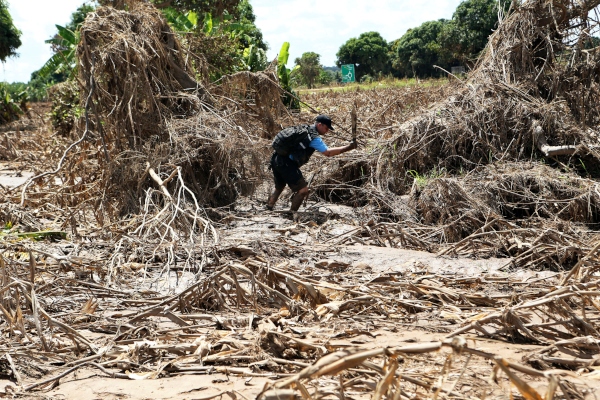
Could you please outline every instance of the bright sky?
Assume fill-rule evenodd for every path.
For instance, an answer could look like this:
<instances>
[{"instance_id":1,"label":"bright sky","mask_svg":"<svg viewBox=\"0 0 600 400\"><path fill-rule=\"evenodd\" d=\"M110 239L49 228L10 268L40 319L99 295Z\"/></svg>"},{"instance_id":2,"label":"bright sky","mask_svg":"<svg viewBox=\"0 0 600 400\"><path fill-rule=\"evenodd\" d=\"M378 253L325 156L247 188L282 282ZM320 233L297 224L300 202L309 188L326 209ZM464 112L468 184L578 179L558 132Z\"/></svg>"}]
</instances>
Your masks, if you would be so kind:
<instances>
[{"instance_id":1,"label":"bright sky","mask_svg":"<svg viewBox=\"0 0 600 400\"><path fill-rule=\"evenodd\" d=\"M399 38L410 28L418 26L423 22L443 18L449 19L461 0L430 0L426 2L410 0L250 0L255 12L257 26L262 30L264 38L270 47L268 54L270 60L275 58L283 42L290 41L290 56L288 66L305 52L312 51L321 55L321 63L325 66L333 66L340 46L349 39L369 31L378 31L388 42ZM8 0L10 12L16 27L22 31L22 46L18 49L19 57L10 59L0 67L0 80L10 82L28 82L32 72L40 68L52 54L49 45L43 42L48 39L56 32L55 24L64 25L68 23L71 15L85 0Z\"/></svg>"},{"instance_id":2,"label":"bright sky","mask_svg":"<svg viewBox=\"0 0 600 400\"><path fill-rule=\"evenodd\" d=\"M52 55L50 45L43 42L51 38L56 31L55 24L66 25L70 20L70 16L85 0L8 0L10 13L13 19L14 24L22 33L21 39L22 45L17 50L19 57L8 59L6 63L0 66L0 80L10 82L28 82L32 72L40 68Z\"/></svg>"}]
</instances>

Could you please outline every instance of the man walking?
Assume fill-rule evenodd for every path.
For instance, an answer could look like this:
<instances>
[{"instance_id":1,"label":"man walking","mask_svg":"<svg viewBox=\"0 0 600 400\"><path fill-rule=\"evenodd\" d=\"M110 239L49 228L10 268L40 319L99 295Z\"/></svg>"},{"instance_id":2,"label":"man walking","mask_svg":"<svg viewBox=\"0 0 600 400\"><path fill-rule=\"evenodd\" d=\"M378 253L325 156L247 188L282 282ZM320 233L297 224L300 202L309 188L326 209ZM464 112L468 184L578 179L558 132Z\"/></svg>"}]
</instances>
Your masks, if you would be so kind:
<instances>
[{"instance_id":1,"label":"man walking","mask_svg":"<svg viewBox=\"0 0 600 400\"><path fill-rule=\"evenodd\" d=\"M283 190L287 184L295 194L292 198L290 210L297 211L304 200L308 195L308 185L299 168L308 162L315 150L327 157L335 156L357 148L357 144L354 140L348 145L329 149L320 137L333 129L330 117L323 115L318 115L313 125L300 125L284 129L275 138L273 144L274 151L270 164L274 177L275 189L268 199L267 209L272 210Z\"/></svg>"}]
</instances>

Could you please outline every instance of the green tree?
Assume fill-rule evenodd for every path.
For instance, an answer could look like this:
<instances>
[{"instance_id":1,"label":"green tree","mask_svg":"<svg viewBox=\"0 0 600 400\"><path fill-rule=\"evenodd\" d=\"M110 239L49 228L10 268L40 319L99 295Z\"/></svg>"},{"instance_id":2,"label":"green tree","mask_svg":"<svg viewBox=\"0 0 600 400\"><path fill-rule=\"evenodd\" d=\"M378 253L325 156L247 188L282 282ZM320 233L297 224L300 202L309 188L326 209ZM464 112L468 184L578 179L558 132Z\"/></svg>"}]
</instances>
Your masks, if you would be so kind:
<instances>
[{"instance_id":1,"label":"green tree","mask_svg":"<svg viewBox=\"0 0 600 400\"><path fill-rule=\"evenodd\" d=\"M318 81L318 82L323 85L330 85L336 78L336 73L337 72L328 70L322 69L321 70L319 74Z\"/></svg>"},{"instance_id":2,"label":"green tree","mask_svg":"<svg viewBox=\"0 0 600 400\"><path fill-rule=\"evenodd\" d=\"M402 76L417 76L422 77L436 75L437 73L433 66L441 64L439 58L441 46L438 41L438 36L448 21L443 19L436 21L429 21L416 28L408 30L394 45L397 50L397 58L392 60L392 65Z\"/></svg>"},{"instance_id":3,"label":"green tree","mask_svg":"<svg viewBox=\"0 0 600 400\"><path fill-rule=\"evenodd\" d=\"M314 87L314 84L319 75L322 70L322 66L320 63L320 55L316 53L312 52L304 52L301 57L295 59L295 65L298 66L298 70L301 76L303 81L308 87L310 89Z\"/></svg>"},{"instance_id":4,"label":"green tree","mask_svg":"<svg viewBox=\"0 0 600 400\"><path fill-rule=\"evenodd\" d=\"M401 70L401 66L399 63L398 50L398 46L400 42L400 39L396 39L388 44L389 71L390 71L392 75L396 77L400 77L404 76Z\"/></svg>"},{"instance_id":5,"label":"green tree","mask_svg":"<svg viewBox=\"0 0 600 400\"><path fill-rule=\"evenodd\" d=\"M200 15L195 11L182 11L174 7L163 8L162 12L175 32L186 33L181 39L188 43L193 53L203 54L210 67L210 79L219 79L222 75L244 70L256 71L265 69L267 65L266 51L268 47L263 39L262 32L254 24L255 16L248 0L241 0L238 5L238 11L232 15L226 12L219 18L213 18L210 11Z\"/></svg>"},{"instance_id":6,"label":"green tree","mask_svg":"<svg viewBox=\"0 0 600 400\"><path fill-rule=\"evenodd\" d=\"M255 24L256 18L251 5L248 0L241 0L237 9L237 20L230 25L234 34L238 47L241 52L244 65L246 69L253 71L264 70L268 64L266 52L268 49L268 45L264 40L262 32Z\"/></svg>"},{"instance_id":7,"label":"green tree","mask_svg":"<svg viewBox=\"0 0 600 400\"><path fill-rule=\"evenodd\" d=\"M600 37L592 36L588 38L587 39L584 43L584 48L587 49L592 49L596 47L600 46Z\"/></svg>"},{"instance_id":8,"label":"green tree","mask_svg":"<svg viewBox=\"0 0 600 400\"><path fill-rule=\"evenodd\" d=\"M244 26L244 33L251 39L245 42L246 38L243 38L242 42L247 48L251 45L263 50L266 52L269 48L267 43L264 40L262 32L255 24L256 17L252 7L248 0L240 0L237 10L239 15L237 18Z\"/></svg>"},{"instance_id":9,"label":"green tree","mask_svg":"<svg viewBox=\"0 0 600 400\"><path fill-rule=\"evenodd\" d=\"M97 8L97 4L93 1L91 2L83 4L76 9L76 11L71 14L71 18L69 23L65 27L70 30L74 32L78 30L83 23L88 13L93 11Z\"/></svg>"},{"instance_id":10,"label":"green tree","mask_svg":"<svg viewBox=\"0 0 600 400\"><path fill-rule=\"evenodd\" d=\"M20 38L21 32L14 26L12 18L8 10L8 3L4 0L0 0L0 61L5 62L8 57L17 56L16 49L22 45Z\"/></svg>"},{"instance_id":11,"label":"green tree","mask_svg":"<svg viewBox=\"0 0 600 400\"><path fill-rule=\"evenodd\" d=\"M355 64L356 79L358 80L364 75L369 75L374 76L380 72L384 72L389 61L388 50L388 45L385 39L377 32L372 31L361 34L358 38L352 38L342 45L338 51L336 65L339 67L344 64Z\"/></svg>"},{"instance_id":12,"label":"green tree","mask_svg":"<svg viewBox=\"0 0 600 400\"><path fill-rule=\"evenodd\" d=\"M454 61L467 62L475 60L487 44L488 38L497 27L499 19L499 3L502 8L502 13L507 13L511 4L511 0L464 0L457 8L453 15L452 20L447 24L443 28L439 35L438 41L441 47L441 56L448 64Z\"/></svg>"},{"instance_id":13,"label":"green tree","mask_svg":"<svg viewBox=\"0 0 600 400\"><path fill-rule=\"evenodd\" d=\"M169 7L184 13L189 11L193 11L200 15L204 15L206 13L210 13L215 19L219 19L225 15L233 15L234 18L239 18L240 13L242 10L238 7L243 0L151 0L157 8L165 8Z\"/></svg>"}]
</instances>

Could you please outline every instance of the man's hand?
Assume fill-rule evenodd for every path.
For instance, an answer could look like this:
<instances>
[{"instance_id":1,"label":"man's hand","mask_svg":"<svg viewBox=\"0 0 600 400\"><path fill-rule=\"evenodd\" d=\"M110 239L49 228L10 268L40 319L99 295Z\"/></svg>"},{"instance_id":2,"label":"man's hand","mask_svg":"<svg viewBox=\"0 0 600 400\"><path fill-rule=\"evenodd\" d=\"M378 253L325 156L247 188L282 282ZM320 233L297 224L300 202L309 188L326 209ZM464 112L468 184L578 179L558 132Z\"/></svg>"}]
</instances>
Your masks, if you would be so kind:
<instances>
[{"instance_id":1,"label":"man's hand","mask_svg":"<svg viewBox=\"0 0 600 400\"><path fill-rule=\"evenodd\" d=\"M326 151L322 153L324 156L329 157L336 156L338 155L357 148L357 142L356 140L352 140L349 145L332 148L330 148Z\"/></svg>"},{"instance_id":2,"label":"man's hand","mask_svg":"<svg viewBox=\"0 0 600 400\"><path fill-rule=\"evenodd\" d=\"M355 140L354 138L348 146L348 150L353 150L357 148L358 147L356 139Z\"/></svg>"}]
</instances>

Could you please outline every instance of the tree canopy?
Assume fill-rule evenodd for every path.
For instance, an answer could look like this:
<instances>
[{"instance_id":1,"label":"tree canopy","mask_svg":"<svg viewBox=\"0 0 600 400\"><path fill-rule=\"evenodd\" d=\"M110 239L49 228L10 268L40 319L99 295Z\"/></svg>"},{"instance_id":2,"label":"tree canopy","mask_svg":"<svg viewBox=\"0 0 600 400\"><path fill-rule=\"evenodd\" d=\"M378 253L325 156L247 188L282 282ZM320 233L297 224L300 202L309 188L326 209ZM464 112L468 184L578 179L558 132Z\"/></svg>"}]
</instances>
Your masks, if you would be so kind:
<instances>
[{"instance_id":1,"label":"tree canopy","mask_svg":"<svg viewBox=\"0 0 600 400\"><path fill-rule=\"evenodd\" d=\"M192 52L203 54L210 66L211 74L211 79L219 79L222 75L244 70L256 71L265 69L267 65L266 51L268 47L259 28L254 23L256 18L251 5L248 0L240 0L237 5L236 12L232 14L224 13L221 19L213 19L210 11L205 12L201 20L205 21L192 29L194 36L189 38ZM167 8L175 13L181 13L173 8ZM185 14L196 13L195 11L189 11Z\"/></svg>"},{"instance_id":2,"label":"tree canopy","mask_svg":"<svg viewBox=\"0 0 600 400\"><path fill-rule=\"evenodd\" d=\"M342 45L338 51L336 64L338 67L344 64L355 64L356 79L360 79L365 75L375 75L376 73L384 71L388 63L388 45L385 39L377 32L372 31L361 34L358 38L352 38Z\"/></svg>"},{"instance_id":3,"label":"tree canopy","mask_svg":"<svg viewBox=\"0 0 600 400\"><path fill-rule=\"evenodd\" d=\"M406 34L402 36L396 44L397 56L393 63L402 75L407 76L431 76L435 72L433 66L439 64L440 46L438 40L438 36L448 22L447 20L441 19L437 21L429 21L416 28L408 30Z\"/></svg>"},{"instance_id":4,"label":"tree canopy","mask_svg":"<svg viewBox=\"0 0 600 400\"><path fill-rule=\"evenodd\" d=\"M304 52L301 57L295 59L295 64L299 67L298 69L299 73L302 77L302 81L307 85L309 89L314 87L315 82L319 76L322 70L322 66L320 63L320 55L316 53L312 52Z\"/></svg>"},{"instance_id":5,"label":"tree canopy","mask_svg":"<svg viewBox=\"0 0 600 400\"><path fill-rule=\"evenodd\" d=\"M193 11L201 15L209 12L214 18L219 19L225 14L233 15L235 19L239 18L240 14L243 10L238 6L245 0L152 0L152 3L158 8L162 8L171 7L181 12Z\"/></svg>"},{"instance_id":6,"label":"tree canopy","mask_svg":"<svg viewBox=\"0 0 600 400\"><path fill-rule=\"evenodd\" d=\"M268 44L264 40L262 32L255 24L256 17L253 8L248 0L241 0L237 8L238 14L237 19L245 26L244 30L246 35L252 39L247 42L242 42L248 47L254 45L263 50L268 51Z\"/></svg>"},{"instance_id":7,"label":"tree canopy","mask_svg":"<svg viewBox=\"0 0 600 400\"><path fill-rule=\"evenodd\" d=\"M8 57L17 56L16 49L22 45L20 38L21 33L14 25L13 21L8 9L8 3L4 0L0 0L0 61L5 62Z\"/></svg>"},{"instance_id":8,"label":"tree canopy","mask_svg":"<svg viewBox=\"0 0 600 400\"><path fill-rule=\"evenodd\" d=\"M70 21L65 27L70 30L74 32L79 29L86 17L88 13L94 11L96 8L96 6L92 4L84 3L75 10L71 15Z\"/></svg>"},{"instance_id":9,"label":"tree canopy","mask_svg":"<svg viewBox=\"0 0 600 400\"><path fill-rule=\"evenodd\" d=\"M442 57L448 60L456 59L461 62L475 59L485 47L488 41L488 38L497 27L499 19L499 11L498 4L500 3L503 14L507 12L510 6L511 0L502 0L499 2L496 0L466 0L461 2L454 13L451 21L445 25L439 36L438 41L442 49Z\"/></svg>"},{"instance_id":10,"label":"tree canopy","mask_svg":"<svg viewBox=\"0 0 600 400\"><path fill-rule=\"evenodd\" d=\"M392 71L401 76L417 76L422 77L436 75L441 73L433 68L434 64L448 70L453 65L472 63L476 59L487 44L488 38L498 26L499 16L506 14L510 6L511 0L464 0L458 6L451 20L428 21L416 28L408 30L400 39L392 43L391 47L395 49L392 53ZM500 2L501 10L497 7Z\"/></svg>"}]
</instances>

